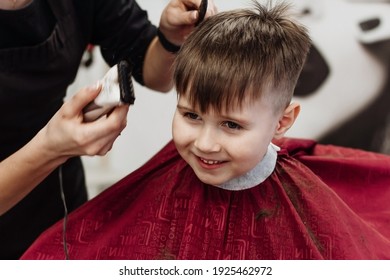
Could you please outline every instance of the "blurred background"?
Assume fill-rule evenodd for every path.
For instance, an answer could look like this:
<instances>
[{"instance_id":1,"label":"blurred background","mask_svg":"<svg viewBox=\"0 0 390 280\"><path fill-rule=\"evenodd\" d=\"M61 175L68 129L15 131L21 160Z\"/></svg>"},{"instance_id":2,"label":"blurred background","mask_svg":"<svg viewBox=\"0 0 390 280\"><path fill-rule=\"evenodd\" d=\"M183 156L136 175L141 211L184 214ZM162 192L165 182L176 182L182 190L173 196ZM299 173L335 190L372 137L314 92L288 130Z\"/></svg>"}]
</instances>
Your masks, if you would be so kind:
<instances>
[{"instance_id":1,"label":"blurred background","mask_svg":"<svg viewBox=\"0 0 390 280\"><path fill-rule=\"evenodd\" d=\"M390 154L390 0L290 0L295 15L308 29L313 41L312 48L296 89L294 100L301 104L301 115L286 136L315 139L321 143L339 145ZM104 157L83 157L89 194L91 198L99 193L142 165L171 140L171 122L176 105L176 94L174 90L166 94L153 91L134 83L136 102L129 110L127 127L116 141L112 150ZM101 57L99 48L95 47L85 54L84 63L80 67L77 78L68 91L68 97L84 86L92 84L105 75L108 67ZM139 5L147 11L151 21L157 26L162 11L168 0L138 0ZM220 11L250 6L250 0L213 0Z\"/></svg>"}]
</instances>

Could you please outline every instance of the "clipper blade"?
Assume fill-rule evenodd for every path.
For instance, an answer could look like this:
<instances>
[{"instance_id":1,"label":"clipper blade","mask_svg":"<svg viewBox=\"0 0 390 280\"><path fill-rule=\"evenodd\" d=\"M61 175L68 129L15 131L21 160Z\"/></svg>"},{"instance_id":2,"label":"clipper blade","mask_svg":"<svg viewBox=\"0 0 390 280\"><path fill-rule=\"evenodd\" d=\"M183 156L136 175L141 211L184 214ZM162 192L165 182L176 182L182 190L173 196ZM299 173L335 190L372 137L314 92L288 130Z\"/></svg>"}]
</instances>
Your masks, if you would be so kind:
<instances>
[{"instance_id":1,"label":"clipper blade","mask_svg":"<svg viewBox=\"0 0 390 280\"><path fill-rule=\"evenodd\" d=\"M117 67L118 71L118 79L120 91L120 94L121 102L128 104L134 104L135 98L134 90L132 80L131 73L132 75L132 66L125 60L123 60L118 63Z\"/></svg>"}]
</instances>

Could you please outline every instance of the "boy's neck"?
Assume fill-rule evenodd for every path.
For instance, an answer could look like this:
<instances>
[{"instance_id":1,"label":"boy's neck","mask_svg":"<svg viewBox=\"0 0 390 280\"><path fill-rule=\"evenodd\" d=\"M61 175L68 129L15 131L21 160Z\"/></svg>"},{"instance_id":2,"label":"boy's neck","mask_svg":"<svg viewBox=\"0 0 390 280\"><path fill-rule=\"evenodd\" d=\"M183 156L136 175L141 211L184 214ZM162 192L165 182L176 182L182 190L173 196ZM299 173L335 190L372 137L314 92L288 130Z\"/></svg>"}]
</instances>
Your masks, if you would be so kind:
<instances>
[{"instance_id":1,"label":"boy's neck","mask_svg":"<svg viewBox=\"0 0 390 280\"><path fill-rule=\"evenodd\" d=\"M251 188L261 183L267 179L271 175L274 170L276 163L277 157L277 153L280 149L279 147L271 143L270 142L266 153L262 160L249 172L239 177L230 180L221 185L215 186L220 188L233 191L237 191Z\"/></svg>"}]
</instances>

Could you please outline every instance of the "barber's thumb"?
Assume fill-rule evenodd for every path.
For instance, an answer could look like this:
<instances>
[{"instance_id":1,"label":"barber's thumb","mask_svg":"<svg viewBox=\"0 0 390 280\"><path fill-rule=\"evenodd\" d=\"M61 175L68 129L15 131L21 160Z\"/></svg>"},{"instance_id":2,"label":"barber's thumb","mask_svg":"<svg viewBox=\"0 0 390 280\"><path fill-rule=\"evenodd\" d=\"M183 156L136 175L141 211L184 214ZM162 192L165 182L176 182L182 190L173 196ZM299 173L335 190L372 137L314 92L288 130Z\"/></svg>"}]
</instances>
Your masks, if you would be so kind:
<instances>
[{"instance_id":1,"label":"barber's thumb","mask_svg":"<svg viewBox=\"0 0 390 280\"><path fill-rule=\"evenodd\" d=\"M76 93L73 97L64 104L64 111L65 115L70 116L75 116L81 113L84 107L85 107L97 97L101 89L101 87L100 83L96 83L96 84L83 88Z\"/></svg>"},{"instance_id":2,"label":"barber's thumb","mask_svg":"<svg viewBox=\"0 0 390 280\"><path fill-rule=\"evenodd\" d=\"M94 100L99 94L101 90L102 86L100 81L96 82L96 83L85 88L84 87L83 93L78 92L75 96L80 95L79 101L80 109L82 109L88 104Z\"/></svg>"},{"instance_id":3,"label":"barber's thumb","mask_svg":"<svg viewBox=\"0 0 390 280\"><path fill-rule=\"evenodd\" d=\"M87 87L86 90L87 91L89 92L90 96L93 96L92 100L96 98L101 90L102 85L101 81L97 81L96 83Z\"/></svg>"}]
</instances>

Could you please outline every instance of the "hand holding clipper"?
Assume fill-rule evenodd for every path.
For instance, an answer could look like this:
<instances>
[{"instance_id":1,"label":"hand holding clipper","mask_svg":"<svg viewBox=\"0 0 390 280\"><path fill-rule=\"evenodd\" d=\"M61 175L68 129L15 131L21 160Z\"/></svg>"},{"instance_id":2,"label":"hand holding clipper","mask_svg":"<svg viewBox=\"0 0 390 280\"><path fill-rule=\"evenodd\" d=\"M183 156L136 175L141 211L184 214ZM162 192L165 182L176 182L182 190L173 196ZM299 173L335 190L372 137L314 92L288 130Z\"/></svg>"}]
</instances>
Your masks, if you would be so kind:
<instances>
[{"instance_id":1,"label":"hand holding clipper","mask_svg":"<svg viewBox=\"0 0 390 280\"><path fill-rule=\"evenodd\" d=\"M84 122L91 122L111 112L113 108L122 104L134 104L135 98L131 75L132 70L130 65L126 60L122 60L108 71L101 81L102 85L101 91L97 97L83 109L84 117Z\"/></svg>"}]
</instances>

